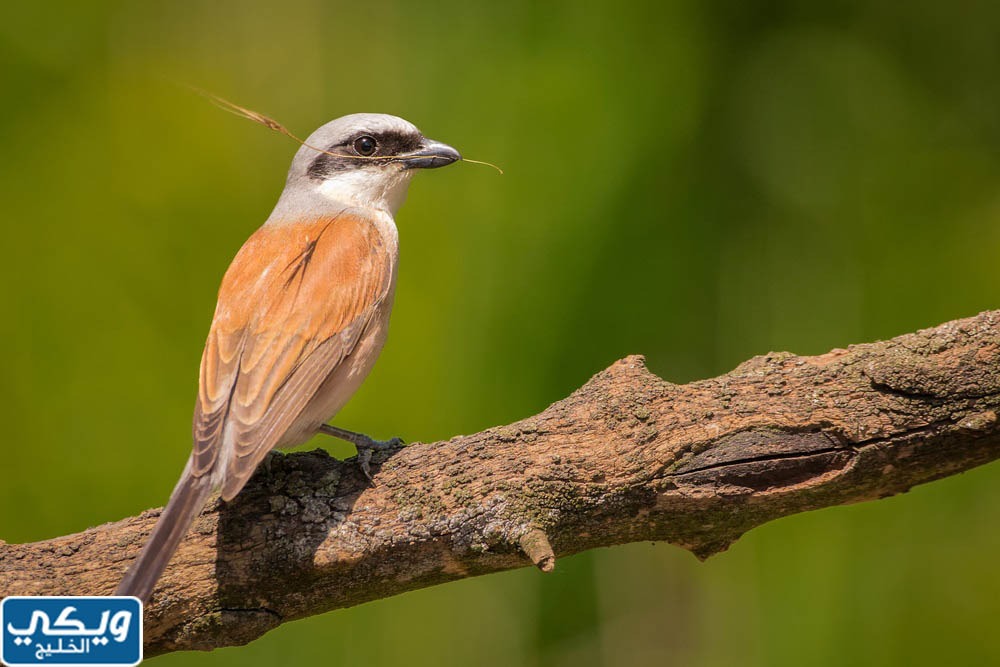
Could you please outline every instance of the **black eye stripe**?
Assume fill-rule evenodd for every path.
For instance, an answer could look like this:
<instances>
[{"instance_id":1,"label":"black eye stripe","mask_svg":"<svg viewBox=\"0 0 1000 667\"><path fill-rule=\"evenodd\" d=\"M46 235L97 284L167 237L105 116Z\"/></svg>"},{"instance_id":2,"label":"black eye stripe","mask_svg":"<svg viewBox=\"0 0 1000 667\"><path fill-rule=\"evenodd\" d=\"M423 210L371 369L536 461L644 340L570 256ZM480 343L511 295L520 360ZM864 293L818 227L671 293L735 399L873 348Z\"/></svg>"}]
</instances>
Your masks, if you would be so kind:
<instances>
[{"instance_id":1,"label":"black eye stripe","mask_svg":"<svg viewBox=\"0 0 1000 667\"><path fill-rule=\"evenodd\" d=\"M418 134L397 130L358 132L338 143L324 148L329 153L320 153L310 164L306 173L311 179L322 180L337 172L361 167L381 161L358 157L360 151L356 151L355 142L366 135L372 137L377 142L377 150L371 155L376 158L388 158L417 150L420 146L422 137Z\"/></svg>"},{"instance_id":2,"label":"black eye stripe","mask_svg":"<svg viewBox=\"0 0 1000 667\"><path fill-rule=\"evenodd\" d=\"M391 156L398 155L416 150L420 144L420 136L400 131L391 130L382 132L370 133L371 136L375 138L379 145L379 154L385 156Z\"/></svg>"}]
</instances>

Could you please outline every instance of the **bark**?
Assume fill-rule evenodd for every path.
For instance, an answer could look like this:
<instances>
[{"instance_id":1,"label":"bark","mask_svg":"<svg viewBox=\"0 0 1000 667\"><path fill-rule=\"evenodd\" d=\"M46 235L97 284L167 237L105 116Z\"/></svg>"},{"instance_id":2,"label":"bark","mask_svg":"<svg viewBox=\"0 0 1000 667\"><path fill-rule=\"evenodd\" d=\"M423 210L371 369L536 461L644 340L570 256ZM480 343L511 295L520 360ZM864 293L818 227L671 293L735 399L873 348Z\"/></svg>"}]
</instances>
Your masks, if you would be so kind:
<instances>
[{"instance_id":1,"label":"bark","mask_svg":"<svg viewBox=\"0 0 1000 667\"><path fill-rule=\"evenodd\" d=\"M232 504L215 501L202 513L159 584L145 615L146 655L243 644L287 621L461 578L533 564L548 572L560 557L597 547L640 541L668 541L704 558L725 549L749 529L780 517L812 509L886 497L1000 457L1000 310L885 341L854 346L811 358L776 352L750 360L723 376L679 387L650 374L638 355L617 362L567 398L523 421L432 444L419 443L379 455L373 461L376 486L368 485L353 463L336 461L322 451L273 456ZM110 594L156 521L159 509L40 544L0 545L0 594Z\"/></svg>"}]
</instances>

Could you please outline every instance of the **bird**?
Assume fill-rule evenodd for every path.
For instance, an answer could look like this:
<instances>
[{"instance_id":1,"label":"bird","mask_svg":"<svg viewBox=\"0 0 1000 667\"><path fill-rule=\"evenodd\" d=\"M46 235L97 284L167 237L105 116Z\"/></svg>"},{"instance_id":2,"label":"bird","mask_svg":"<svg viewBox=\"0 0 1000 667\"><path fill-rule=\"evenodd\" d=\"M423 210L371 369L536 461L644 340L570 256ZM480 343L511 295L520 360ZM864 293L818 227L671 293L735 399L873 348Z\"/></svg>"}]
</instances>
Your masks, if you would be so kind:
<instances>
[{"instance_id":1,"label":"bird","mask_svg":"<svg viewBox=\"0 0 1000 667\"><path fill-rule=\"evenodd\" d=\"M241 247L224 275L201 362L192 431L193 446L185 468L144 547L117 587L115 595L134 596L145 602L189 528L214 492L231 502L272 449L295 446L322 432L356 445L360 465L368 479L372 451L401 445L399 438L383 441L327 424L347 402L369 374L385 343L397 278L398 234L394 219L416 170L442 167L463 159L460 153L449 145L426 138L411 122L386 114L360 113L343 116L320 127L303 142L293 158L283 190L271 214Z\"/></svg>"}]
</instances>

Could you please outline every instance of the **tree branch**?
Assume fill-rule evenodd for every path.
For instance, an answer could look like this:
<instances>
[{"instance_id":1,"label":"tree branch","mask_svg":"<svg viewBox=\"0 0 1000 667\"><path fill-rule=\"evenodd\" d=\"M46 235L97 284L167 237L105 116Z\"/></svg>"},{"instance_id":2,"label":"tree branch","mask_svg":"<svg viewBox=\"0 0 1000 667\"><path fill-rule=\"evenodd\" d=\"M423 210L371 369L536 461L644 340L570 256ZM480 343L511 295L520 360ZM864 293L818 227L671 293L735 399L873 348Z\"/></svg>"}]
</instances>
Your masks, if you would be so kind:
<instances>
[{"instance_id":1,"label":"tree branch","mask_svg":"<svg viewBox=\"0 0 1000 667\"><path fill-rule=\"evenodd\" d=\"M750 528L792 513L894 495L918 484L965 470L1000 457L1000 310L889 340L810 357L777 352L752 359L723 376L678 387L647 372L640 356L620 360L567 398L526 420L433 444L418 443L375 458L376 486L368 486L352 462L338 462L321 451L272 457L233 503L214 502L204 511L167 570L146 611L146 655L242 644L287 621L465 577L534 564L544 571L553 569L556 558L596 547L651 540L669 541L703 558L725 549ZM158 509L132 518L39 543L0 546L0 594L109 594L153 527Z\"/></svg>"}]
</instances>

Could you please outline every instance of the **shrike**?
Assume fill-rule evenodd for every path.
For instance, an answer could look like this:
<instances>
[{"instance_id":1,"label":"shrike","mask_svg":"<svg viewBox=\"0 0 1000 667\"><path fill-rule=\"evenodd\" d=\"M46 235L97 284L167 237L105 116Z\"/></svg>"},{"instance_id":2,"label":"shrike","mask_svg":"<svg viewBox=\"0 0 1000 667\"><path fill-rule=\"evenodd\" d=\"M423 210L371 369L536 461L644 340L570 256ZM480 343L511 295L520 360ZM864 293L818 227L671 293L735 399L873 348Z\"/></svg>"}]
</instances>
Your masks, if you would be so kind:
<instances>
[{"instance_id":1,"label":"shrike","mask_svg":"<svg viewBox=\"0 0 1000 667\"><path fill-rule=\"evenodd\" d=\"M393 217L404 200L414 169L443 167L462 158L454 148L425 138L414 125L396 116L357 113L334 120L314 132L294 156L282 194L269 218L243 245L224 276L201 363L199 389L193 420L193 452L147 543L116 590L116 595L134 595L145 601L185 534L215 489L226 502L235 497L272 448L298 445L321 431L355 444L364 473L373 449L395 445L399 440L383 442L326 424L349 400L372 368L385 342L397 275L398 237Z\"/></svg>"}]
</instances>

